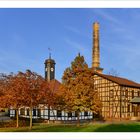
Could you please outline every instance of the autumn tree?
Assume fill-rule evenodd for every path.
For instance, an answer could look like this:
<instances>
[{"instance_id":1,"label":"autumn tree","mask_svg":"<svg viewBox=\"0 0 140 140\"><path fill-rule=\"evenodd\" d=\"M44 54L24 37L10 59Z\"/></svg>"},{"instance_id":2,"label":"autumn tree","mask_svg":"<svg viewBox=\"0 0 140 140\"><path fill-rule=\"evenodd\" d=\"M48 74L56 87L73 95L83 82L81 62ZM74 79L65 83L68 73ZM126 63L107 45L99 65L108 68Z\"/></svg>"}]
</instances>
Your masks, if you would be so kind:
<instances>
[{"instance_id":1,"label":"autumn tree","mask_svg":"<svg viewBox=\"0 0 140 140\"><path fill-rule=\"evenodd\" d=\"M24 101L24 106L26 106L30 108L30 129L32 129L32 112L33 108L35 108L39 106L39 104L41 104L45 97L45 93L47 92L41 92L42 87L43 85L44 79L41 77L43 76L41 76L36 73L29 70L27 70L25 74L24 73L25 79L26 90L24 92L24 97L23 101L24 99L23 103Z\"/></svg>"},{"instance_id":2,"label":"autumn tree","mask_svg":"<svg viewBox=\"0 0 140 140\"><path fill-rule=\"evenodd\" d=\"M50 107L52 107L53 109L55 101L54 100L54 96L55 96L53 88L51 83L46 80L44 79L41 85L40 94L44 95L44 99L40 102L42 103L40 103L43 108L47 106L48 110L48 124L50 119L50 117L49 119L50 113Z\"/></svg>"},{"instance_id":3,"label":"autumn tree","mask_svg":"<svg viewBox=\"0 0 140 140\"><path fill-rule=\"evenodd\" d=\"M2 72L0 75L0 96L1 98L4 94L4 91L5 87L4 89L5 85L6 77ZM1 103L0 105L1 107Z\"/></svg>"},{"instance_id":4,"label":"autumn tree","mask_svg":"<svg viewBox=\"0 0 140 140\"><path fill-rule=\"evenodd\" d=\"M62 92L58 92L61 90L59 90L61 83L58 81L54 79L50 81L49 82L45 80L43 83L42 87L40 91L40 92L45 93L45 95L42 106L46 107L47 105L48 111L48 124L50 119L50 117L49 119L50 113L50 108L52 112L54 115L54 110L64 110L64 99L62 95Z\"/></svg>"},{"instance_id":5,"label":"autumn tree","mask_svg":"<svg viewBox=\"0 0 140 140\"><path fill-rule=\"evenodd\" d=\"M62 83L63 89L63 93L65 96L65 101L66 107L68 111L73 111L77 112L77 124L79 127L80 122L79 118L80 114L80 112L86 111L90 111L96 113L101 109L101 102L100 102L97 90L94 87L94 74L93 70L88 68L88 66L85 61L83 56L80 56L80 53L74 60L71 64L71 67L70 67L65 70L62 80L63 78L63 85Z\"/></svg>"},{"instance_id":6,"label":"autumn tree","mask_svg":"<svg viewBox=\"0 0 140 140\"><path fill-rule=\"evenodd\" d=\"M45 93L47 92L41 92L42 90L43 85L45 85L47 86L44 79L39 75L36 73L29 70L28 69L25 73L21 72L18 72L18 74L14 74L6 76L7 77L3 80L1 79L1 83L4 83L3 81L9 81L5 83L9 83L4 86L7 87L3 89L5 89L4 92L3 92L0 90L3 94L4 93L2 97L1 95L1 98L3 102L4 107L12 108L16 110L17 126L18 128L19 114L19 108L24 107L29 107L30 109L30 130L32 127L32 112L33 108L39 107L38 106L41 102L42 104L42 102L46 96Z\"/></svg>"},{"instance_id":7,"label":"autumn tree","mask_svg":"<svg viewBox=\"0 0 140 140\"><path fill-rule=\"evenodd\" d=\"M66 111L69 110L67 108L66 99L65 101L66 90L65 85L61 84L58 89L56 93L55 91L54 102L54 107L56 110L60 110L63 111L61 110Z\"/></svg>"},{"instance_id":8,"label":"autumn tree","mask_svg":"<svg viewBox=\"0 0 140 140\"><path fill-rule=\"evenodd\" d=\"M0 76L0 108L5 108L6 104L6 101L4 100L6 95L6 92L8 88L9 82L9 80L11 76L9 76L3 73L1 73Z\"/></svg>"},{"instance_id":9,"label":"autumn tree","mask_svg":"<svg viewBox=\"0 0 140 140\"><path fill-rule=\"evenodd\" d=\"M16 118L17 120L16 127L19 127L19 108L23 106L23 101L22 103L24 95L22 94L24 94L24 90L22 90L26 87L24 85L25 83L23 78L23 74L20 72L17 74L13 74L2 76L4 78L1 78L1 85L3 88L3 95L1 97L2 103L4 108L11 108L11 107L16 110Z\"/></svg>"}]
</instances>

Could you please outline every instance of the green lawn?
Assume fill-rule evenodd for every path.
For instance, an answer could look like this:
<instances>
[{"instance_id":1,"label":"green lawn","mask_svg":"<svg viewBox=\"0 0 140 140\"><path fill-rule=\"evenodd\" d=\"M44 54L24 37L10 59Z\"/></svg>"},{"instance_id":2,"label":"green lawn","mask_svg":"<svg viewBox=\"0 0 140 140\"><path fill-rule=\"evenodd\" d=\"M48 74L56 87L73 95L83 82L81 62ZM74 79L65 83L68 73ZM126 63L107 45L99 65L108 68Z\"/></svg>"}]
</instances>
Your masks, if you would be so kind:
<instances>
[{"instance_id":1,"label":"green lawn","mask_svg":"<svg viewBox=\"0 0 140 140\"><path fill-rule=\"evenodd\" d=\"M92 123L94 124L80 125L82 126L78 127L75 125L54 125L42 124L37 126L33 126L33 127L32 131L30 131L28 127L21 127L17 129L18 128L0 128L0 132L136 132L140 132L140 123L130 123L124 124L126 123L120 124L96 124Z\"/></svg>"}]
</instances>

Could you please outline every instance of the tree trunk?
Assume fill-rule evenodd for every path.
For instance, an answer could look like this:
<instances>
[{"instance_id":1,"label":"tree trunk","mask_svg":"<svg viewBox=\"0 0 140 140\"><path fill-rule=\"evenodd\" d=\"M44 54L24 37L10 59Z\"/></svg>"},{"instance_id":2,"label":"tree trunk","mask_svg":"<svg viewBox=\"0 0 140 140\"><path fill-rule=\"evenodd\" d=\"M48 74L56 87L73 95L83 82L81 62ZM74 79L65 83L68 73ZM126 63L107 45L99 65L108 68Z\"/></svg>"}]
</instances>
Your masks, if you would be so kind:
<instances>
[{"instance_id":1,"label":"tree trunk","mask_svg":"<svg viewBox=\"0 0 140 140\"><path fill-rule=\"evenodd\" d=\"M16 126L18 129L19 125L19 109L16 109Z\"/></svg>"},{"instance_id":2,"label":"tree trunk","mask_svg":"<svg viewBox=\"0 0 140 140\"><path fill-rule=\"evenodd\" d=\"M81 126L80 125L80 114L78 110L77 115L77 127Z\"/></svg>"},{"instance_id":3,"label":"tree trunk","mask_svg":"<svg viewBox=\"0 0 140 140\"><path fill-rule=\"evenodd\" d=\"M50 105L48 105L48 124L50 124Z\"/></svg>"},{"instance_id":4,"label":"tree trunk","mask_svg":"<svg viewBox=\"0 0 140 140\"><path fill-rule=\"evenodd\" d=\"M32 128L32 107L30 107L30 131Z\"/></svg>"},{"instance_id":5,"label":"tree trunk","mask_svg":"<svg viewBox=\"0 0 140 140\"><path fill-rule=\"evenodd\" d=\"M52 112L54 117L54 121L56 121L54 110L52 107Z\"/></svg>"}]
</instances>

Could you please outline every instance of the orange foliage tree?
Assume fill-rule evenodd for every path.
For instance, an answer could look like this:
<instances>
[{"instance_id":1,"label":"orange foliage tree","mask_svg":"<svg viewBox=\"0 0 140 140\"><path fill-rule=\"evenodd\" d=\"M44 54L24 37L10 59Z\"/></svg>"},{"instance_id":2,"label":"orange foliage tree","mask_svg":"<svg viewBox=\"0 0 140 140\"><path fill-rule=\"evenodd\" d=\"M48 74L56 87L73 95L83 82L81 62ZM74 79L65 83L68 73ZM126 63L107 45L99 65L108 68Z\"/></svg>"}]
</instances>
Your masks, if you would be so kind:
<instances>
[{"instance_id":1,"label":"orange foliage tree","mask_svg":"<svg viewBox=\"0 0 140 140\"><path fill-rule=\"evenodd\" d=\"M50 117L49 119L50 113L50 107L53 107L54 105L54 95L52 90L51 92L51 86L49 82L44 79L41 85L40 94L43 95L44 95L44 97L40 104L42 108L43 107L44 108L45 107L46 108L47 106L48 112L48 123L49 121Z\"/></svg>"},{"instance_id":2,"label":"orange foliage tree","mask_svg":"<svg viewBox=\"0 0 140 140\"><path fill-rule=\"evenodd\" d=\"M5 100L6 92L8 88L9 82L9 78L10 80L11 75L7 75L2 73L0 75L0 108L5 108L6 106L6 102L8 101Z\"/></svg>"},{"instance_id":3,"label":"orange foliage tree","mask_svg":"<svg viewBox=\"0 0 140 140\"><path fill-rule=\"evenodd\" d=\"M1 105L3 105L3 107L12 108L16 110L17 126L18 128L19 124L18 125L19 117L19 108L24 107L29 107L30 109L30 130L32 127L32 112L33 108L35 108L39 106L39 104L42 104L42 102L46 104L47 101L48 103L47 96L48 98L49 88L48 84L44 79L44 78L36 73L29 70L28 69L25 73L19 72L17 73L19 74L6 75L8 76L1 75L0 80L0 93Z\"/></svg>"},{"instance_id":4,"label":"orange foliage tree","mask_svg":"<svg viewBox=\"0 0 140 140\"><path fill-rule=\"evenodd\" d=\"M100 111L101 109L101 102L100 102L97 90L94 87L94 74L93 70L88 68L88 66L85 61L83 56L80 56L80 53L74 60L71 64L71 67L70 67L65 70L62 80L63 78L62 90L64 96L65 94L65 105L68 111L73 111L77 112L77 124L79 127L80 122L79 118L80 114L80 112L86 111L90 111L96 113Z\"/></svg>"},{"instance_id":5,"label":"orange foliage tree","mask_svg":"<svg viewBox=\"0 0 140 140\"><path fill-rule=\"evenodd\" d=\"M42 104L45 108L47 105L48 113L48 122L49 124L50 116L50 109L54 115L54 110L58 110L62 109L62 105L63 101L62 101L63 99L62 92L59 92L59 90L61 83L58 81L54 79L52 80L50 82L44 81L41 89L40 92L45 93L45 95L44 99L42 103L44 104Z\"/></svg>"},{"instance_id":6,"label":"orange foliage tree","mask_svg":"<svg viewBox=\"0 0 140 140\"><path fill-rule=\"evenodd\" d=\"M1 96L2 103L4 108L11 108L11 107L16 110L16 116L17 122L16 127L19 127L19 122L18 124L19 118L19 108L23 106L23 100L24 94L25 82L23 78L23 74L20 72L16 75L12 74L8 75L5 75L4 82L5 83L3 87L3 96Z\"/></svg>"},{"instance_id":7,"label":"orange foliage tree","mask_svg":"<svg viewBox=\"0 0 140 140\"><path fill-rule=\"evenodd\" d=\"M35 108L39 106L39 104L41 104L46 96L46 94L45 96L46 92L41 92L42 90L42 88L44 84L44 79L41 77L43 76L41 76L36 73L29 70L28 69L24 75L25 75L25 84L26 88L24 92L24 97L23 97L24 99L23 104L24 102L24 106L26 106L30 108L30 130L32 127L32 112L33 108Z\"/></svg>"}]
</instances>

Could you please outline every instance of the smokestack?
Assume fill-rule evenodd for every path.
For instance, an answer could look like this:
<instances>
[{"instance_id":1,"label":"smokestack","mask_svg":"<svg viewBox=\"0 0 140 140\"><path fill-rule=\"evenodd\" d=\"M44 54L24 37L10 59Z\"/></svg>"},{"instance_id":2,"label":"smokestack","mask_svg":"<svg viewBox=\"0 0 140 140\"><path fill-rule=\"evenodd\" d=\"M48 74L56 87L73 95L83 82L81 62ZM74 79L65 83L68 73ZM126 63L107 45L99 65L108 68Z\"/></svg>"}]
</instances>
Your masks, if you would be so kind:
<instances>
[{"instance_id":1,"label":"smokestack","mask_svg":"<svg viewBox=\"0 0 140 140\"><path fill-rule=\"evenodd\" d=\"M93 25L93 41L92 56L92 68L96 71L102 73L102 70L104 69L100 68L100 53L99 38L99 23L95 22Z\"/></svg>"},{"instance_id":2,"label":"smokestack","mask_svg":"<svg viewBox=\"0 0 140 140\"><path fill-rule=\"evenodd\" d=\"M99 47L99 23L95 22L93 25L93 48L92 52L93 50L92 59L92 66L93 68L101 66L100 65L100 56L99 52L100 54L99 50L100 52Z\"/></svg>"}]
</instances>

